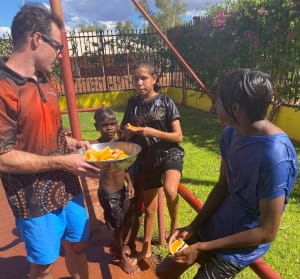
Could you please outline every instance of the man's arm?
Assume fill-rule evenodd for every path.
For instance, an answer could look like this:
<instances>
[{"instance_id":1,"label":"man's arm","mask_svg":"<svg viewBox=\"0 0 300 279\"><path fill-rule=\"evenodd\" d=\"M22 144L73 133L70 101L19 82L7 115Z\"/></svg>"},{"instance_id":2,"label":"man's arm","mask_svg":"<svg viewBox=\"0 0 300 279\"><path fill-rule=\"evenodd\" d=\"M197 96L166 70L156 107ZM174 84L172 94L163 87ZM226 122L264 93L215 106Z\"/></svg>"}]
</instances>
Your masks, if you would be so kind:
<instances>
[{"instance_id":1,"label":"man's arm","mask_svg":"<svg viewBox=\"0 0 300 279\"><path fill-rule=\"evenodd\" d=\"M226 196L228 192L227 185L227 180L224 161L222 160L221 162L219 178L217 183L210 193L208 197L203 206L198 214L194 219L188 226L178 229L170 236L169 241L169 247L175 239L187 239L191 237L197 230L205 220L207 220L220 205Z\"/></svg>"},{"instance_id":2,"label":"man's arm","mask_svg":"<svg viewBox=\"0 0 300 279\"><path fill-rule=\"evenodd\" d=\"M135 134L146 137L156 137L161 139L165 141L178 143L182 142L183 138L183 136L180 121L181 120L177 119L173 121L172 121L171 125L172 131L168 132L149 127L139 127L139 129L131 129L129 125L125 125L125 130L129 131L133 134Z\"/></svg>"},{"instance_id":3,"label":"man's arm","mask_svg":"<svg viewBox=\"0 0 300 279\"><path fill-rule=\"evenodd\" d=\"M0 155L0 172L7 173L19 173L17 174L36 173L57 170L63 170L72 173L76 175L84 176L99 177L100 170L92 165L85 162L80 154L75 154L52 156L43 156L17 150L13 150L6 153Z\"/></svg>"},{"instance_id":4,"label":"man's arm","mask_svg":"<svg viewBox=\"0 0 300 279\"><path fill-rule=\"evenodd\" d=\"M194 263L199 254L204 251L209 251L218 249L239 248L255 246L261 244L270 242L274 240L276 236L279 226L285 199L285 195L277 198L271 199L266 199L260 200L259 205L261 216L260 222L257 227L214 240L205 242L198 242L175 254L173 256L176 261L181 263L190 264Z\"/></svg>"},{"instance_id":5,"label":"man's arm","mask_svg":"<svg viewBox=\"0 0 300 279\"><path fill-rule=\"evenodd\" d=\"M275 238L280 224L280 220L282 215L282 211L284 204L285 196L283 196L273 199L268 199L260 200L259 205L261 216L260 221L258 226L254 228L238 233L222 238L211 241L205 242L199 242L197 245L197 250L202 251L213 250L223 248L236 248L253 246L273 241Z\"/></svg>"}]
</instances>

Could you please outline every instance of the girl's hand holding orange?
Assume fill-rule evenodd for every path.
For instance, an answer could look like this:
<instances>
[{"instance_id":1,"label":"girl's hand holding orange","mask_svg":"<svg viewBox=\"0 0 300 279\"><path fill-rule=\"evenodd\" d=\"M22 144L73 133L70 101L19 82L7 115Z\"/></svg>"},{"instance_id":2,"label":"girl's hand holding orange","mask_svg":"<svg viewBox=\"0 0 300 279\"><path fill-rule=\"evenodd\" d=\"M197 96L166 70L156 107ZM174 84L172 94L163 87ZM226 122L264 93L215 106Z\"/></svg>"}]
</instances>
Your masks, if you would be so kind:
<instances>
[{"instance_id":1,"label":"girl's hand holding orange","mask_svg":"<svg viewBox=\"0 0 300 279\"><path fill-rule=\"evenodd\" d=\"M132 130L136 130L141 129L139 127L131 125L132 124L128 124L127 128L131 129Z\"/></svg>"},{"instance_id":2,"label":"girl's hand holding orange","mask_svg":"<svg viewBox=\"0 0 300 279\"><path fill-rule=\"evenodd\" d=\"M126 130L131 132L135 132L141 129L141 127L138 127L133 125L129 123L128 123L124 126Z\"/></svg>"},{"instance_id":3,"label":"girl's hand holding orange","mask_svg":"<svg viewBox=\"0 0 300 279\"><path fill-rule=\"evenodd\" d=\"M131 132L131 133L146 137L157 137L157 132L159 131L155 129L150 127L140 127L134 126L129 123L128 123L124 126L126 129L126 130Z\"/></svg>"}]
</instances>

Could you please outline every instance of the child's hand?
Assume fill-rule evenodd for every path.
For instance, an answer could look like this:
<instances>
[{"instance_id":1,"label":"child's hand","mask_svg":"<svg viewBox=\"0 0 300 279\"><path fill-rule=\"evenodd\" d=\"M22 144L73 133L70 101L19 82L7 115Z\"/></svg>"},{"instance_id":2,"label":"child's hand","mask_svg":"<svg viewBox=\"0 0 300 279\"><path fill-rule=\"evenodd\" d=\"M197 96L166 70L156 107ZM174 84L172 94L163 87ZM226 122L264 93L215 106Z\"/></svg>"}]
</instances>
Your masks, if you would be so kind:
<instances>
[{"instance_id":1,"label":"child's hand","mask_svg":"<svg viewBox=\"0 0 300 279\"><path fill-rule=\"evenodd\" d=\"M124 141L129 141L130 137L131 139L132 133L126 129L126 126L124 126L124 129L120 130L119 133L119 138Z\"/></svg>"},{"instance_id":2,"label":"child's hand","mask_svg":"<svg viewBox=\"0 0 300 279\"><path fill-rule=\"evenodd\" d=\"M74 151L79 148L85 147L86 149L90 149L91 147L90 142L88 141L79 141L74 138L66 136L66 139L68 147L70 150Z\"/></svg>"},{"instance_id":3,"label":"child's hand","mask_svg":"<svg viewBox=\"0 0 300 279\"><path fill-rule=\"evenodd\" d=\"M146 137L155 137L156 135L157 130L153 128L149 127L139 127L131 125L131 123L128 123L123 127L132 134L134 134Z\"/></svg>"},{"instance_id":4,"label":"child's hand","mask_svg":"<svg viewBox=\"0 0 300 279\"><path fill-rule=\"evenodd\" d=\"M132 198L136 195L135 194L134 188L132 184L129 184L128 187L128 198Z\"/></svg>"}]
</instances>

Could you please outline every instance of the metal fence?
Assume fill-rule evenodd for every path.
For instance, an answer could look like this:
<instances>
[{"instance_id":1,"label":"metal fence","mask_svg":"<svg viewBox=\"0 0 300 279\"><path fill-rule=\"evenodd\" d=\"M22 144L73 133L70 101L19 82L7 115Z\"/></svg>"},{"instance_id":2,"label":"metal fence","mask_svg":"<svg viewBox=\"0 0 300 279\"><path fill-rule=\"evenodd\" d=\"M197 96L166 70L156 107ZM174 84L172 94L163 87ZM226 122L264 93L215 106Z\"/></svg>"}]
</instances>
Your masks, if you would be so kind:
<instances>
[{"instance_id":1,"label":"metal fence","mask_svg":"<svg viewBox=\"0 0 300 279\"><path fill-rule=\"evenodd\" d=\"M148 59L153 61L157 67L160 78L159 85L164 86L183 87L183 82L186 87L192 88L192 85L185 81L184 76L188 74L183 71L177 59L164 43L157 33L139 30L121 34L115 31L83 32L73 32L67 33L68 46L76 94L103 92L108 92L122 90L129 90L133 89L132 85L131 70L132 64L139 59ZM52 76L55 85L62 96L65 93L61 76L60 67L57 67Z\"/></svg>"}]
</instances>

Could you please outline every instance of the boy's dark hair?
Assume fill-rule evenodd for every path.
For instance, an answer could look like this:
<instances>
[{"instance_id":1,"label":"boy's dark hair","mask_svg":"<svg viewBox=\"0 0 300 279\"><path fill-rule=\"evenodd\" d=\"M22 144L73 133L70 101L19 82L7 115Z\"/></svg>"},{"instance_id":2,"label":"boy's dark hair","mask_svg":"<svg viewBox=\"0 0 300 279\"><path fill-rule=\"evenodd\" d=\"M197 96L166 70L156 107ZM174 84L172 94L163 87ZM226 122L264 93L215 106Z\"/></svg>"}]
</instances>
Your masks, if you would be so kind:
<instances>
[{"instance_id":1,"label":"boy's dark hair","mask_svg":"<svg viewBox=\"0 0 300 279\"><path fill-rule=\"evenodd\" d=\"M42 4L38 3L31 2L24 5L21 9L15 16L12 23L11 28L12 45L16 48L20 47L25 41L26 36L34 34L35 32L39 32L46 35L50 35L51 27L51 22L57 25L60 30L62 27L62 23L59 18L55 15Z\"/></svg>"},{"instance_id":2,"label":"boy's dark hair","mask_svg":"<svg viewBox=\"0 0 300 279\"><path fill-rule=\"evenodd\" d=\"M226 112L238 123L237 119L234 117L233 108L234 104L239 104L246 112L250 119L251 123L265 118L268 107L272 99L273 91L272 82L269 75L258 70L255 70L244 68L230 72L226 77L222 79L218 87L217 92L218 98L220 98Z\"/></svg>"},{"instance_id":3,"label":"boy's dark hair","mask_svg":"<svg viewBox=\"0 0 300 279\"><path fill-rule=\"evenodd\" d=\"M154 85L154 91L158 92L160 88L160 86L158 84L159 80L159 76L157 72L156 68L153 62L148 60L140 60L136 62L135 62L132 67L132 72L133 72L137 69L141 67L145 67L148 68L150 74L152 75L156 75L156 83Z\"/></svg>"},{"instance_id":4,"label":"boy's dark hair","mask_svg":"<svg viewBox=\"0 0 300 279\"><path fill-rule=\"evenodd\" d=\"M97 109L94 114L94 119L96 124L98 124L105 120L106 119L116 119L115 115L112 109L104 106Z\"/></svg>"}]
</instances>

